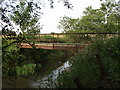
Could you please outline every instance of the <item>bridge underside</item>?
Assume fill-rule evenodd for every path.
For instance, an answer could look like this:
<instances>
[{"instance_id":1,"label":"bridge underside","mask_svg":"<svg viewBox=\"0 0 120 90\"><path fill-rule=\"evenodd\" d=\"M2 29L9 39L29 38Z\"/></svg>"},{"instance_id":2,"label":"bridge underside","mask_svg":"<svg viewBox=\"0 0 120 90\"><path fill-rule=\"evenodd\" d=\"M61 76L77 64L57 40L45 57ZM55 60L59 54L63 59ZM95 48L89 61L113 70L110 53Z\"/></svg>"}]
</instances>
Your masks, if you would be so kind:
<instances>
[{"instance_id":1,"label":"bridge underside","mask_svg":"<svg viewBox=\"0 0 120 90\"><path fill-rule=\"evenodd\" d=\"M54 43L50 44L46 43L47 44L43 43L45 44L35 44L35 47L38 49L49 49L53 50L51 49L58 50L76 50L80 49L80 50L84 48L85 47L87 46L85 45L81 45L77 43L73 44L72 42L72 44L68 43L65 44L61 43L62 44L58 43ZM31 45L27 44L22 44L17 47L24 48L33 48Z\"/></svg>"}]
</instances>

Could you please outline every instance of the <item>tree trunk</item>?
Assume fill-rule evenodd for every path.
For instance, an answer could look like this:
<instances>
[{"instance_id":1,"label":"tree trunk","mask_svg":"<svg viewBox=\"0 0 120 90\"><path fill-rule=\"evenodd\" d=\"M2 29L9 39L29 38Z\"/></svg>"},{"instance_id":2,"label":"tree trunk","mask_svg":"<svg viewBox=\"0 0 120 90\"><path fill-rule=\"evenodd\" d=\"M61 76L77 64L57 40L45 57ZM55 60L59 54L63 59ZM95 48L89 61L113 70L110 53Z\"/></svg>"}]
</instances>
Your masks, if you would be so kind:
<instances>
[{"instance_id":1,"label":"tree trunk","mask_svg":"<svg viewBox=\"0 0 120 90\"><path fill-rule=\"evenodd\" d=\"M103 79L105 79L103 78L107 75L106 74L102 61L101 58L99 54L96 54L96 59L100 72L100 78Z\"/></svg>"},{"instance_id":2,"label":"tree trunk","mask_svg":"<svg viewBox=\"0 0 120 90\"><path fill-rule=\"evenodd\" d=\"M83 87L78 77L73 80L77 87L78 88L83 88Z\"/></svg>"}]
</instances>

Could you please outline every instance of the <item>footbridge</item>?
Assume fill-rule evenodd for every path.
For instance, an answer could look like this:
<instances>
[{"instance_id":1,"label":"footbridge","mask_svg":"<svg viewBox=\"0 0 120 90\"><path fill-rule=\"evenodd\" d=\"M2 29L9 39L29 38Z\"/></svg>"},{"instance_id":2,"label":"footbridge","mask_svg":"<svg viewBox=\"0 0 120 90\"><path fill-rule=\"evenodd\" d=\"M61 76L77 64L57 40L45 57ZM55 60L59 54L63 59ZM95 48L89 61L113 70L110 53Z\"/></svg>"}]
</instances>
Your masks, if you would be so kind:
<instances>
[{"instance_id":1,"label":"footbridge","mask_svg":"<svg viewBox=\"0 0 120 90\"><path fill-rule=\"evenodd\" d=\"M84 48L89 46L90 44L96 40L104 39L108 39L114 36L118 36L118 34L114 33L52 33L48 34L29 34L19 35L12 37L14 36L8 36L6 37L13 39L14 41L14 39L19 37L20 38L24 38L26 39L21 42L17 44L17 47L24 48L33 48L40 49L38 48L43 49L48 49L63 50L76 50L80 49L80 50L84 49Z\"/></svg>"}]
</instances>

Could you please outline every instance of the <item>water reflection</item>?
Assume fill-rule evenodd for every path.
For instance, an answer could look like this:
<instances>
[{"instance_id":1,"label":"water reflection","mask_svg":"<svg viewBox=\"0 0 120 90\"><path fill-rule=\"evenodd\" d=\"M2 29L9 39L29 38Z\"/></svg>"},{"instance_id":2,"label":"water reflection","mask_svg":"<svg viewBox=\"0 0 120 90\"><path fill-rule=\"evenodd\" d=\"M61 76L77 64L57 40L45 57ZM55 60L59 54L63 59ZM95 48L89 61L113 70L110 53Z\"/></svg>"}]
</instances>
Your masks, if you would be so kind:
<instances>
[{"instance_id":1,"label":"water reflection","mask_svg":"<svg viewBox=\"0 0 120 90\"><path fill-rule=\"evenodd\" d=\"M20 77L14 78L15 77L7 78L3 78L3 86L2 84L3 88L54 88L55 87L55 83L57 83L56 80L59 74L60 73L66 69L67 69L71 66L69 62L70 61L68 61L64 63L63 66L60 67L55 70L50 74L47 76L45 76L41 79L38 78L35 82L34 80L34 76L29 77L31 78Z\"/></svg>"}]
</instances>

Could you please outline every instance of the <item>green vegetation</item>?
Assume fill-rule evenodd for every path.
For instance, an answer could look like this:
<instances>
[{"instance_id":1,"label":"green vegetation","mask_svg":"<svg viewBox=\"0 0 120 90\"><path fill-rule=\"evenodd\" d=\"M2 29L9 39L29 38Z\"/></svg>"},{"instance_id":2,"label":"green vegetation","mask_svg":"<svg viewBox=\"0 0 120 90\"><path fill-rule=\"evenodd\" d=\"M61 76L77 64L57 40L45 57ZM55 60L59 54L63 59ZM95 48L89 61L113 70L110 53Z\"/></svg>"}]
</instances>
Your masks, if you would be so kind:
<instances>
[{"instance_id":1,"label":"green vegetation","mask_svg":"<svg viewBox=\"0 0 120 90\"><path fill-rule=\"evenodd\" d=\"M20 2L19 5L15 6L17 7L13 9L13 13L9 15L11 16L10 17L12 20L16 25L20 25L20 28L22 32L22 33L26 34L24 33L31 34L35 34L40 33L41 27L39 24L39 16L40 16L37 12L36 14L37 10L40 10L40 7L37 7L37 9L33 2L22 1L24 2ZM35 7L36 10L34 10ZM36 2L35 4L37 5Z\"/></svg>"},{"instance_id":2,"label":"green vegetation","mask_svg":"<svg viewBox=\"0 0 120 90\"><path fill-rule=\"evenodd\" d=\"M27 60L26 62L28 63L35 64L35 68L34 69L35 73L33 74L38 74L42 76L45 75L49 75L47 74L51 73L51 71L55 69L61 65L66 61L66 59L70 58L72 56L72 52L68 51L51 50L39 49L22 49L20 50L20 54L21 54L25 56L25 60Z\"/></svg>"},{"instance_id":3,"label":"green vegetation","mask_svg":"<svg viewBox=\"0 0 120 90\"><path fill-rule=\"evenodd\" d=\"M37 11L40 10L40 7L38 7L38 3L25 1L23 1L18 4L14 6L15 5L11 5L9 6L13 9L11 13L9 13L9 8L7 11L6 9L1 7L2 12L3 11L1 14L2 14L1 20L8 25L3 26L2 29L2 33L4 37L2 39L2 45L3 55L2 59L3 63L2 67L3 69L3 77L12 76L20 76L24 75L28 76L30 74L34 74L38 72L43 66L42 64L45 60L46 63L48 59L50 61L49 63L51 66L51 61L54 65L55 64L59 61L56 61L54 64L54 60L57 57L62 58L60 57L64 56L62 52L56 52L58 51L52 52L47 50L43 50L39 49L38 50L30 49L21 49L15 46L17 45L24 42L29 44L32 45L37 42L33 40L31 41L28 40L31 39L35 39L35 38L39 39L40 38L34 35L26 35L29 34L39 34L41 29L41 28L39 25L39 20L40 12ZM23 32L18 35L16 35L16 32L12 31L13 28L11 23L10 20L12 20L15 24L20 26L20 30ZM46 36L42 36L41 39L45 39L43 42L50 42L46 40L47 39L57 39L52 36L44 35ZM9 15L6 15L6 12L8 12ZM57 56L52 56L55 54ZM62 59L58 59L56 60L60 60ZM63 62L65 60L64 58ZM13 39L14 37L14 41ZM54 42L53 40L52 42ZM33 45L32 47L34 47ZM19 30L18 31L19 33ZM62 54L59 54L60 53Z\"/></svg>"},{"instance_id":4,"label":"green vegetation","mask_svg":"<svg viewBox=\"0 0 120 90\"><path fill-rule=\"evenodd\" d=\"M103 35L97 35L94 37L90 37L92 36L87 37L90 42L92 42L90 46L83 51L76 54L72 60L70 60L72 65L69 69L71 69L67 71L67 70L62 73L58 78L58 86L56 87L63 88L100 88L98 87L107 88L120 88L120 83L119 66L118 64L120 63L119 59L120 53L120 47L119 49L120 43L119 44L120 41L119 34L117 35L112 36L112 38L108 38L111 36ZM101 4L101 8L99 9L92 9L92 7L91 6L87 7L83 13L84 13L84 16L81 18L76 19L72 18L66 16L61 19L59 24L58 27L59 28L63 30L63 33L107 33L105 32L112 33L118 33L119 31L118 26L119 28L119 14L117 8L118 2L105 2ZM71 35L73 36L69 36L67 37L75 40L75 38L76 36ZM79 35L78 38L80 39Z\"/></svg>"},{"instance_id":5,"label":"green vegetation","mask_svg":"<svg viewBox=\"0 0 120 90\"><path fill-rule=\"evenodd\" d=\"M99 87L110 88L120 87L119 85L120 85L119 65L118 64L120 63L119 59L120 51L119 44L120 46L120 39L117 37L115 37L105 41L100 40L95 42L89 47L84 51L82 52L77 53L72 60L70 60L72 64L71 68L70 66L70 71L65 71L58 77L58 81L59 85L58 87L63 88L80 88L76 85L78 84L81 85L81 89L83 87L95 88ZM99 66L99 65L101 62L103 66L103 69L101 72L101 68L102 66ZM76 78L79 81L75 81ZM98 61L99 59L100 61L100 62Z\"/></svg>"},{"instance_id":6,"label":"green vegetation","mask_svg":"<svg viewBox=\"0 0 120 90\"><path fill-rule=\"evenodd\" d=\"M24 35L21 36L15 34L17 33L11 30L13 30L13 25L12 27L11 20L15 23L15 24L20 26L20 30L25 34L26 33L33 34L40 33L41 26L40 28L39 23L39 16L37 11L37 13L35 12L41 8L36 6L38 5L32 2L23 1L22 3L21 0L19 4L17 4L13 5L15 3L14 1L12 5L7 5L5 3L5 6L9 7L13 10L11 12L11 9L9 14L9 9L7 10L3 7L0 8L2 12L1 13L1 18L2 22L6 23L8 25L4 25L3 23L2 32L2 33L4 37L2 41L2 53L3 51L2 57L3 55L2 59L3 77L11 76L26 75L33 74L34 72L35 64L31 62L27 62L27 58L22 54L20 52L20 48L19 48L15 46L19 43L22 43L24 41L28 42L30 44L26 39ZM14 39L15 40L11 40L13 37ZM14 38L15 36L17 38ZM37 10L32 10L35 9ZM19 30L18 31L19 33ZM40 65L39 66L40 68Z\"/></svg>"},{"instance_id":7,"label":"green vegetation","mask_svg":"<svg viewBox=\"0 0 120 90\"><path fill-rule=\"evenodd\" d=\"M34 72L35 65L33 64L26 64L20 67L21 66L18 66L16 67L16 71L18 75L24 75L33 74Z\"/></svg>"},{"instance_id":8,"label":"green vegetation","mask_svg":"<svg viewBox=\"0 0 120 90\"><path fill-rule=\"evenodd\" d=\"M15 46L17 45L12 44L14 45L11 45L3 50L3 54L1 55L3 56L2 61L3 59L2 63L3 73L3 77L9 76L13 76L16 75L14 76L19 75L27 75L31 73L33 73L34 68L34 64L30 64L26 63L25 58L25 56L19 53L20 49ZM7 40L3 40L2 45L4 47L9 45L12 41L10 41L4 42ZM31 70L28 69L32 68L31 69Z\"/></svg>"},{"instance_id":9,"label":"green vegetation","mask_svg":"<svg viewBox=\"0 0 120 90\"><path fill-rule=\"evenodd\" d=\"M99 33L104 32L106 33L107 32L111 33L109 32L118 32L118 27L119 17L119 13L117 9L118 8L117 4L118 6L118 2L112 3L114 2L104 2L103 4L102 2L100 9L94 9L90 6L85 9L85 11L83 11L84 16L83 16L80 18L78 18L76 19L65 16L62 18L61 19L59 23L58 28L62 30L65 33L87 33L87 32L89 33L94 32L96 33L101 32Z\"/></svg>"},{"instance_id":10,"label":"green vegetation","mask_svg":"<svg viewBox=\"0 0 120 90\"><path fill-rule=\"evenodd\" d=\"M64 63L66 60L67 59L72 55L72 53L68 51L69 52L65 51L50 50L38 49L20 49L15 46L17 45L12 45L8 47L4 50L6 51L7 49L7 54L5 53L3 53L3 66L2 64L3 70L3 77L12 76L16 75L19 76L40 73L40 75L46 75L48 74L53 70ZM6 46L6 42L5 44L2 45L5 46ZM47 63L47 67L46 65ZM45 72L44 70L45 68ZM41 73L40 71L41 69ZM60 62L62 63L59 63Z\"/></svg>"},{"instance_id":11,"label":"green vegetation","mask_svg":"<svg viewBox=\"0 0 120 90\"><path fill-rule=\"evenodd\" d=\"M6 14L6 10L2 8L0 8L2 12L1 11L2 16L1 19L3 22L9 24L2 27L2 29L4 38L2 38L2 67L3 77L20 76L24 76L28 77L30 75L39 76L40 74L44 76L44 75L48 75L51 71L62 65L68 59L72 65L72 66L63 72L58 77L58 82L57 87L60 88L100 88L98 87L107 88L120 88L120 76L118 72L120 68L119 67L120 59L119 61L120 51L120 39L119 34L111 35L100 35L98 34L94 36L95 35L67 35L58 39L56 35L54 38L54 33L50 33L53 34L53 35L45 35L40 37L36 35L25 35L28 34L39 34L41 29L39 25L39 16L40 12L37 11L41 8L36 4L37 3L24 1L19 3L20 4L12 7L14 7L11 13L10 12L8 17ZM76 19L65 16L60 21L58 28L63 29L63 33L119 33L118 29L120 20L118 10L118 2L114 3L115 2L107 2L101 4L101 8L99 9L94 9L90 6L85 9L83 17ZM40 49L36 49L33 44L38 42L40 43L42 42L47 43L49 42L54 43L58 42L59 43L72 43L91 44L90 46L77 53L76 54L73 58L69 60L69 59L73 54L73 52L67 51L48 50ZM10 22L11 19L16 25L19 25L22 32L22 34L16 35L15 31L10 30L10 26L12 26ZM19 44L24 42L29 44L34 48L30 49L26 49L15 47ZM41 39L41 41L35 41L34 39ZM11 40L12 37L17 37L13 40ZM29 39L33 39L33 40L30 41Z\"/></svg>"}]
</instances>

